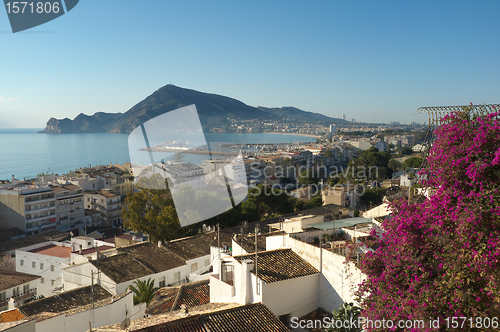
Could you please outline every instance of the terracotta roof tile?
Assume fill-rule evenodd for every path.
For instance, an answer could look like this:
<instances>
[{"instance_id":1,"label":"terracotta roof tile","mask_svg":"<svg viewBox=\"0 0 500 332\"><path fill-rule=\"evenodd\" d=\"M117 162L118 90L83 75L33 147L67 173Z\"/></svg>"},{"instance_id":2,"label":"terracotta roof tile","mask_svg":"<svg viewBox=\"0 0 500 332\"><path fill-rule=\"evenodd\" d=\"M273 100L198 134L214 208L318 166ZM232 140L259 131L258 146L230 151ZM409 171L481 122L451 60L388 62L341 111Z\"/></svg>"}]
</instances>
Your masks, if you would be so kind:
<instances>
[{"instance_id":1,"label":"terracotta roof tile","mask_svg":"<svg viewBox=\"0 0 500 332\"><path fill-rule=\"evenodd\" d=\"M210 303L210 291L209 280L203 280L203 281L185 284L177 287L169 287L160 289L157 294L159 298L152 301L146 312L151 315L155 315L172 311L180 310L182 305L184 305L190 308Z\"/></svg>"},{"instance_id":2,"label":"terracotta roof tile","mask_svg":"<svg viewBox=\"0 0 500 332\"><path fill-rule=\"evenodd\" d=\"M37 279L41 278L40 276L23 273L9 270L0 269L0 291L1 291L20 285L24 284Z\"/></svg>"},{"instance_id":3,"label":"terracotta roof tile","mask_svg":"<svg viewBox=\"0 0 500 332\"><path fill-rule=\"evenodd\" d=\"M83 287L60 293L60 294L33 301L23 305L19 306L19 310L28 317L40 314L44 312L58 313L86 305L92 302L92 287L90 286ZM112 294L107 291L99 285L94 285L94 301L98 301L113 297Z\"/></svg>"},{"instance_id":4,"label":"terracotta roof tile","mask_svg":"<svg viewBox=\"0 0 500 332\"><path fill-rule=\"evenodd\" d=\"M71 251L72 251L71 247L65 247L54 245L48 245L35 249L31 250L28 252L35 253L56 257L65 258L69 258L71 255Z\"/></svg>"},{"instance_id":5,"label":"terracotta roof tile","mask_svg":"<svg viewBox=\"0 0 500 332\"><path fill-rule=\"evenodd\" d=\"M279 249L258 253L258 277L266 283L270 283L316 274L320 272L290 249ZM248 254L250 255L233 256L239 262L250 259L254 262L254 267L251 272L255 274L255 254Z\"/></svg>"},{"instance_id":6,"label":"terracotta roof tile","mask_svg":"<svg viewBox=\"0 0 500 332\"><path fill-rule=\"evenodd\" d=\"M97 267L107 276L117 283L120 283L168 270L185 265L185 261L167 250L158 247L149 242L142 243L126 247L117 248L119 254L97 260L91 260L90 262Z\"/></svg>"}]
</instances>

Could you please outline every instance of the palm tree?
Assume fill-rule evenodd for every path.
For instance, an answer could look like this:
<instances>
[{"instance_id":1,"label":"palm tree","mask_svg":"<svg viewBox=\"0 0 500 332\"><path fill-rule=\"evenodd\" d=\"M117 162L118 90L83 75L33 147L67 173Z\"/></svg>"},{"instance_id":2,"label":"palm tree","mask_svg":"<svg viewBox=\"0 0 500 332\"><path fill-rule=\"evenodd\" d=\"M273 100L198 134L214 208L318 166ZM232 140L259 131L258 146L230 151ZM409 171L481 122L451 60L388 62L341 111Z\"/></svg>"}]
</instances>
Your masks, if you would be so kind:
<instances>
[{"instance_id":1,"label":"palm tree","mask_svg":"<svg viewBox=\"0 0 500 332\"><path fill-rule=\"evenodd\" d=\"M154 286L154 280L148 279L147 281L143 281L139 280L134 281L135 286L130 285L130 288L135 294L133 299L135 304L145 302L149 305L156 293L159 288Z\"/></svg>"}]
</instances>

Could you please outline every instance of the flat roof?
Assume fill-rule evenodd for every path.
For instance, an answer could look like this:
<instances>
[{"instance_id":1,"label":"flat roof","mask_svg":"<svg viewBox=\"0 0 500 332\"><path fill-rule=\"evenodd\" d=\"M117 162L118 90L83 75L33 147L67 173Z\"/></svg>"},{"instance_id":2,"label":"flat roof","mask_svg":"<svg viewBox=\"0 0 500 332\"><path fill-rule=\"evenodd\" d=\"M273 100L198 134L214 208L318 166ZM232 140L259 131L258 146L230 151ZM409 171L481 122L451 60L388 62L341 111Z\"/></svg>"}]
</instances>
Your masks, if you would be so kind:
<instances>
[{"instance_id":1,"label":"flat roof","mask_svg":"<svg viewBox=\"0 0 500 332\"><path fill-rule=\"evenodd\" d=\"M54 245L48 245L39 248L30 250L29 252L41 254L56 257L65 258L69 258L71 253L71 247L65 247Z\"/></svg>"},{"instance_id":2,"label":"flat roof","mask_svg":"<svg viewBox=\"0 0 500 332\"><path fill-rule=\"evenodd\" d=\"M308 226L324 230L329 230L333 229L351 227L360 224L370 224L372 223L371 219L364 218L360 217L345 219L344 219L332 221L320 223L308 224Z\"/></svg>"}]
</instances>

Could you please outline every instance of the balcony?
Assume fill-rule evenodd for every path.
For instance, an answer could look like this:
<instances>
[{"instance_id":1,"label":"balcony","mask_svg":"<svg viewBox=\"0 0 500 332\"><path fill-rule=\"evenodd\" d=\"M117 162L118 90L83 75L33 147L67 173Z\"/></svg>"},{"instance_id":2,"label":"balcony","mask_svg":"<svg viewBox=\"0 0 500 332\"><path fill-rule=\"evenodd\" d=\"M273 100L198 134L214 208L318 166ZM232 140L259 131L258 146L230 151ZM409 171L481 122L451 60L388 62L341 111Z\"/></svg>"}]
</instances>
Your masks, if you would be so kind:
<instances>
[{"instance_id":1,"label":"balcony","mask_svg":"<svg viewBox=\"0 0 500 332\"><path fill-rule=\"evenodd\" d=\"M20 303L20 302L30 298L35 295L37 294L37 288L32 288L34 289L31 289L27 292L26 293L22 293L12 297L16 302ZM0 307L7 305L10 298L6 298L5 300L1 301L0 302Z\"/></svg>"}]
</instances>

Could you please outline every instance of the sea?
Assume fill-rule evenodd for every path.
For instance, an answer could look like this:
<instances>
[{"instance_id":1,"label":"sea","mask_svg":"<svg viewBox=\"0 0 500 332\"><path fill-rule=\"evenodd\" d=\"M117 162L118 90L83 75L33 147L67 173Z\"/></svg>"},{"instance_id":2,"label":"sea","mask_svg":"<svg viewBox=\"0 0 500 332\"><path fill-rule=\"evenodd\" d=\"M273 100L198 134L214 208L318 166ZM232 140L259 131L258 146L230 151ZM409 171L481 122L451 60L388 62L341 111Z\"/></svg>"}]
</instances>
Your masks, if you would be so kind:
<instances>
[{"instance_id":1,"label":"sea","mask_svg":"<svg viewBox=\"0 0 500 332\"><path fill-rule=\"evenodd\" d=\"M131 158L129 152L129 134L102 133L54 134L37 133L44 128L14 129L0 129L0 180L10 180L13 175L18 179L31 179L42 173L47 174L65 174L82 167L130 162ZM222 142L240 144L287 143L310 142L317 140L313 137L295 135L258 133L254 134L220 133L205 133L206 142ZM185 155L183 160L199 164L210 157L206 155ZM189 137L180 138L187 143L191 141ZM147 152L144 157L147 161Z\"/></svg>"}]
</instances>

